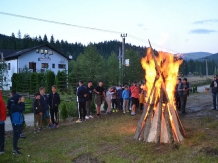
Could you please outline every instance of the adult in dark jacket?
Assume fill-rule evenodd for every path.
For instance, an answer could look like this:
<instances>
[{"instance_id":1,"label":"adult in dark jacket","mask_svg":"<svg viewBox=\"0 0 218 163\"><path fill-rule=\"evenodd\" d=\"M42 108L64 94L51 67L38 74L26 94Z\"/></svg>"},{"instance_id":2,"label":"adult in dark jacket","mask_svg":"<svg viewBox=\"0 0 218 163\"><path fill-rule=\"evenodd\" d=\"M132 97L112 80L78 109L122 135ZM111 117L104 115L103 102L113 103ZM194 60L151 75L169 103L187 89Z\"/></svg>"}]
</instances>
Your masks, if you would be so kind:
<instances>
[{"instance_id":1,"label":"adult in dark jacket","mask_svg":"<svg viewBox=\"0 0 218 163\"><path fill-rule=\"evenodd\" d=\"M55 85L52 86L52 91L49 95L48 101L50 108L51 120L53 124L53 125L56 129L58 127L59 119L59 112L58 107L60 103L60 97L58 93L57 94L57 89ZM55 122L54 120L54 115L56 120Z\"/></svg>"},{"instance_id":2,"label":"adult in dark jacket","mask_svg":"<svg viewBox=\"0 0 218 163\"><path fill-rule=\"evenodd\" d=\"M217 106L218 96L218 80L216 76L214 76L214 78L210 86L212 91L213 103L213 109L211 110L216 110L217 109L218 110Z\"/></svg>"},{"instance_id":3,"label":"adult in dark jacket","mask_svg":"<svg viewBox=\"0 0 218 163\"><path fill-rule=\"evenodd\" d=\"M178 111L180 111L181 105L180 101L180 97L177 89L179 84L180 82L181 84L181 79L180 77L177 81L175 93L175 97L176 107Z\"/></svg>"},{"instance_id":4,"label":"adult in dark jacket","mask_svg":"<svg viewBox=\"0 0 218 163\"><path fill-rule=\"evenodd\" d=\"M14 101L11 107L12 118L13 132L13 153L16 154L21 154L18 150L20 149L17 147L18 141L19 137L20 139L20 134L22 130L23 116L22 114L25 109L24 99L21 95L15 94L13 97Z\"/></svg>"},{"instance_id":5,"label":"adult in dark jacket","mask_svg":"<svg viewBox=\"0 0 218 163\"><path fill-rule=\"evenodd\" d=\"M10 97L7 101L7 107L8 113L10 117L11 123L12 123L11 109L12 103L14 102L13 97L16 93L15 89L14 91L13 89L10 93Z\"/></svg>"},{"instance_id":6,"label":"adult in dark jacket","mask_svg":"<svg viewBox=\"0 0 218 163\"><path fill-rule=\"evenodd\" d=\"M182 114L186 114L186 109L185 111L186 106L187 98L189 94L189 92L190 88L191 90L190 85L187 81L187 78L184 78L182 83L181 81L178 85L178 89L177 89L179 97L180 97L180 101L181 105L180 112Z\"/></svg>"},{"instance_id":7,"label":"adult in dark jacket","mask_svg":"<svg viewBox=\"0 0 218 163\"><path fill-rule=\"evenodd\" d=\"M120 85L118 91L117 90L118 96L118 106L119 110L123 110L123 100L122 96L123 90L122 85Z\"/></svg>"},{"instance_id":8,"label":"adult in dark jacket","mask_svg":"<svg viewBox=\"0 0 218 163\"><path fill-rule=\"evenodd\" d=\"M45 116L46 117L48 126L50 128L54 127L53 126L50 122L49 107L48 102L48 98L46 94L45 93L45 89L44 87L40 87L39 89L40 95L40 103L42 107L43 112L42 114L42 118L43 120Z\"/></svg>"},{"instance_id":9,"label":"adult in dark jacket","mask_svg":"<svg viewBox=\"0 0 218 163\"><path fill-rule=\"evenodd\" d=\"M87 114L85 118L87 119L94 118L91 114L91 106L92 102L93 90L92 83L93 85L92 81L88 81L88 84L86 88L87 88L87 92L86 103L86 110Z\"/></svg>"},{"instance_id":10,"label":"adult in dark jacket","mask_svg":"<svg viewBox=\"0 0 218 163\"><path fill-rule=\"evenodd\" d=\"M82 117L83 119L84 120L85 120L86 112L86 103L87 89L84 85L83 87L83 81L79 81L79 87L77 89L77 95L78 105L78 109L79 119L75 122L82 122Z\"/></svg>"}]
</instances>

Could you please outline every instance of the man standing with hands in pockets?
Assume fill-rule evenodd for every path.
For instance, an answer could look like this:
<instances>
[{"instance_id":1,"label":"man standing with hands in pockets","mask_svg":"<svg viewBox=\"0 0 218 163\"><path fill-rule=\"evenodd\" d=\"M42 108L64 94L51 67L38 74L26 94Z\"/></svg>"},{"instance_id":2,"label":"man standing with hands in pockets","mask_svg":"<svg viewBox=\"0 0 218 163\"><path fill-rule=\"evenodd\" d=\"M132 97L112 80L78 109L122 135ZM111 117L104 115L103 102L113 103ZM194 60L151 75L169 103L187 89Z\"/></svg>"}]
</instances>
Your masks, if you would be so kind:
<instances>
[{"instance_id":1,"label":"man standing with hands in pockets","mask_svg":"<svg viewBox=\"0 0 218 163\"><path fill-rule=\"evenodd\" d=\"M100 115L100 108L103 102L103 100L105 100L106 99L105 90L103 86L103 82L101 81L99 81L99 85L94 89L95 95L95 103L97 106L97 117L100 117L101 113Z\"/></svg>"}]
</instances>

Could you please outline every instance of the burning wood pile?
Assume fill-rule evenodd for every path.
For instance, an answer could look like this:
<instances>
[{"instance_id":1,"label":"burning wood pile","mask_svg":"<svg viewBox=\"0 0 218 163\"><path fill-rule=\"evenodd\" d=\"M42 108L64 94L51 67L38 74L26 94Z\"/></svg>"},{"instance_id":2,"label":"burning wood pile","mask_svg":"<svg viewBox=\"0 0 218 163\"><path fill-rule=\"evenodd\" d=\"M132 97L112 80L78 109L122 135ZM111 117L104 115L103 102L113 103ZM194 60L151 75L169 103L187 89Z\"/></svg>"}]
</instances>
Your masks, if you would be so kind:
<instances>
[{"instance_id":1,"label":"burning wood pile","mask_svg":"<svg viewBox=\"0 0 218 163\"><path fill-rule=\"evenodd\" d=\"M146 85L143 87L147 90L146 104L144 107L143 113L141 118L136 129L134 139L143 141L147 142L164 143L168 143L179 142L183 140L185 136L185 131L177 113L174 100L175 101L174 97L179 68L182 62L181 60L175 58L173 54L163 52L159 52L156 56L149 41L150 46L147 50L147 55L141 61L142 66L145 70Z\"/></svg>"}]
</instances>

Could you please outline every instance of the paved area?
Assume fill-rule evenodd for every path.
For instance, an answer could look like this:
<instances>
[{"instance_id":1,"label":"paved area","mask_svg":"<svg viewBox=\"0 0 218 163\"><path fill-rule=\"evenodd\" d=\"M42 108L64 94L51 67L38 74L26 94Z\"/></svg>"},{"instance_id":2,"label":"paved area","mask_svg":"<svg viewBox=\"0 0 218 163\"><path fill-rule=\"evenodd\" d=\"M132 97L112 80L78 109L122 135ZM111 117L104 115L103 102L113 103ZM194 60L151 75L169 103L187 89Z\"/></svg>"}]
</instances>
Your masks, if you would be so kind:
<instances>
[{"instance_id":1,"label":"paved area","mask_svg":"<svg viewBox=\"0 0 218 163\"><path fill-rule=\"evenodd\" d=\"M200 93L206 92L205 88L210 88L210 85L209 84L207 85L197 87L197 91Z\"/></svg>"},{"instance_id":2,"label":"paved area","mask_svg":"<svg viewBox=\"0 0 218 163\"><path fill-rule=\"evenodd\" d=\"M33 126L34 120L34 114L33 113L29 113L24 115L27 127L28 126ZM12 131L12 126L9 115L6 119L5 124L5 131Z\"/></svg>"},{"instance_id":3,"label":"paved area","mask_svg":"<svg viewBox=\"0 0 218 163\"><path fill-rule=\"evenodd\" d=\"M26 124L28 126L33 126L34 124L34 114L33 113L29 113L24 115ZM9 115L6 119L5 124L5 131L12 131L12 126ZM101 111L104 111L103 104L101 107Z\"/></svg>"}]
</instances>

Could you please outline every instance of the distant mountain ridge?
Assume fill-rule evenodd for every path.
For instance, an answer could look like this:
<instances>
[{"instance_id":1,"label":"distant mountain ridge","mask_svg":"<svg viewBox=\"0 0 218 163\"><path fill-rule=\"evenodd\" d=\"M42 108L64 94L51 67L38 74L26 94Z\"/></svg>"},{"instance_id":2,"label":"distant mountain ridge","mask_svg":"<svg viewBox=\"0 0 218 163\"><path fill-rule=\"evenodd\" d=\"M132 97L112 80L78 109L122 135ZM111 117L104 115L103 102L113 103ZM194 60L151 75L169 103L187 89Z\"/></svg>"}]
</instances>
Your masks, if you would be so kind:
<instances>
[{"instance_id":1,"label":"distant mountain ridge","mask_svg":"<svg viewBox=\"0 0 218 163\"><path fill-rule=\"evenodd\" d=\"M185 60L197 60L201 58L203 58L214 55L214 54L206 52L192 52L190 53L186 53L182 54L182 58Z\"/></svg>"},{"instance_id":2,"label":"distant mountain ridge","mask_svg":"<svg viewBox=\"0 0 218 163\"><path fill-rule=\"evenodd\" d=\"M208 60L214 60L218 65L218 53L214 54L213 54L209 56L207 56ZM205 59L205 57L200 58L197 60L201 61L204 61Z\"/></svg>"}]
</instances>

